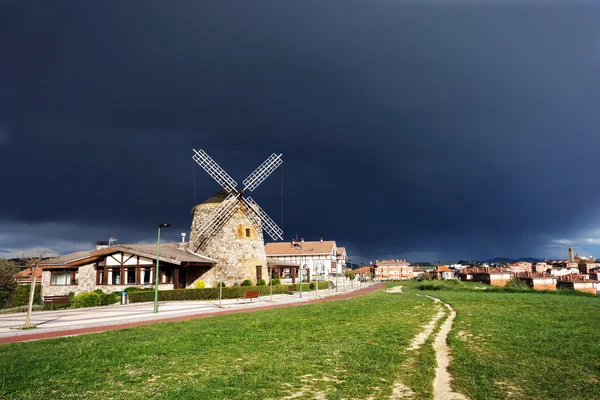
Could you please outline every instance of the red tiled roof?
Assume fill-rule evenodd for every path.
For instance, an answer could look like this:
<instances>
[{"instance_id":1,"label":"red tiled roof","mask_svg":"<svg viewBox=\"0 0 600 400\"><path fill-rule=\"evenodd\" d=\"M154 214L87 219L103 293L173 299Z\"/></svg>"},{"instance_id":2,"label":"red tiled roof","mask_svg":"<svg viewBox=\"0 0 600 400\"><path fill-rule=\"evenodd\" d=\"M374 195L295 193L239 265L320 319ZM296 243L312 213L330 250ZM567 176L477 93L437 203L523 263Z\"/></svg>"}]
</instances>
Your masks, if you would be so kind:
<instances>
[{"instance_id":1,"label":"red tiled roof","mask_svg":"<svg viewBox=\"0 0 600 400\"><path fill-rule=\"evenodd\" d=\"M19 282L30 282L32 281L32 277L31 268L28 268L22 271L21 271L15 275L15 279ZM36 281L39 281L41 277L42 273L41 269L37 268L35 272Z\"/></svg>"}]
</instances>

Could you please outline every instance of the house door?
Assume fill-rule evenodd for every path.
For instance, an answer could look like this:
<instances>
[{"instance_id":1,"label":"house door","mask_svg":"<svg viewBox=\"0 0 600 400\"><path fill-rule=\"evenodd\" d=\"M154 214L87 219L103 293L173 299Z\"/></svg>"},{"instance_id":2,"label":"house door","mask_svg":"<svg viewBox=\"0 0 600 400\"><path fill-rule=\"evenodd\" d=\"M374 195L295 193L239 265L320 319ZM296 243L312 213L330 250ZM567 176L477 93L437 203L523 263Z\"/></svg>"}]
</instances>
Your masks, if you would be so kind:
<instances>
[{"instance_id":1,"label":"house door","mask_svg":"<svg viewBox=\"0 0 600 400\"><path fill-rule=\"evenodd\" d=\"M256 277L257 281L261 279L262 279L262 266L258 265L260 266L256 266Z\"/></svg>"},{"instance_id":2,"label":"house door","mask_svg":"<svg viewBox=\"0 0 600 400\"><path fill-rule=\"evenodd\" d=\"M176 268L174 271L174 289L185 289L186 285L186 269L181 268Z\"/></svg>"}]
</instances>

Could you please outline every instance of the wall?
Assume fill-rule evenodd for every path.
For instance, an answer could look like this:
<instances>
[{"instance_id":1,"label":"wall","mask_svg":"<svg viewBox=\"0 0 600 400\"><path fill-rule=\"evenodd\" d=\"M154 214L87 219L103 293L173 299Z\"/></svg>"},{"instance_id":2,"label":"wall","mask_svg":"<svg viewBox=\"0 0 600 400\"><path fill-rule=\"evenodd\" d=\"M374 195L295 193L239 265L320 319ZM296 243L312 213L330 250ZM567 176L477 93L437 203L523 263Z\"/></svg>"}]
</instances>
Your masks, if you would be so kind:
<instances>
[{"instance_id":1,"label":"wall","mask_svg":"<svg viewBox=\"0 0 600 400\"><path fill-rule=\"evenodd\" d=\"M42 273L42 296L57 295L68 295L69 292L73 292L76 294L83 292L89 292L99 289L103 290L106 293L119 292L123 291L126 287L134 286L142 288L154 288L154 285L96 285L96 273L95 264L90 264L79 267L78 281L78 285L58 285L54 286L50 285L51 270L44 270ZM159 284L159 290L173 290L173 284Z\"/></svg>"},{"instance_id":2,"label":"wall","mask_svg":"<svg viewBox=\"0 0 600 400\"><path fill-rule=\"evenodd\" d=\"M225 281L228 286L241 283L244 279L249 279L256 284L256 266L261 266L262 278L268 282L268 273L262 228L261 226L255 227L242 210L238 209L218 233L206 243L204 247L196 252L217 260L217 265L197 278L205 281L207 287L215 287L218 281ZM207 223L211 213L220 203L198 204L193 211L193 219L190 234L190 250L196 251L195 241L201 228ZM250 229L250 237L245 237L246 229ZM186 285L193 288L195 280Z\"/></svg>"}]
</instances>

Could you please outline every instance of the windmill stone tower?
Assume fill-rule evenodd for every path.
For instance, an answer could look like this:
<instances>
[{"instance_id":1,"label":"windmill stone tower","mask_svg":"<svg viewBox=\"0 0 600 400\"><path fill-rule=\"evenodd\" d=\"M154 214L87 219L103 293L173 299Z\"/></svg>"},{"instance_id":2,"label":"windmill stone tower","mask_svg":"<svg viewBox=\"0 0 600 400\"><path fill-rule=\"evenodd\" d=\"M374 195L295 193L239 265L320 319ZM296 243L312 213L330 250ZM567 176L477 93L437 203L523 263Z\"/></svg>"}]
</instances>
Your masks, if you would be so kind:
<instances>
[{"instance_id":1,"label":"windmill stone tower","mask_svg":"<svg viewBox=\"0 0 600 400\"><path fill-rule=\"evenodd\" d=\"M208 287L216 286L219 281L225 281L229 285L249 279L255 283L259 279L267 280L268 274L266 263L266 256L264 248L264 239L261 225L255 226L242 209L238 208L229 218L222 227L205 245L201 250L202 254L217 260L217 266L203 277ZM229 194L224 190L220 190L204 202L195 206L192 212L193 217L190 235L190 244L197 242L202 228L208 224L215 209L221 205Z\"/></svg>"},{"instance_id":2,"label":"windmill stone tower","mask_svg":"<svg viewBox=\"0 0 600 400\"><path fill-rule=\"evenodd\" d=\"M261 183L282 163L281 155L271 154L244 182L245 187L241 191L236 190L237 183L207 154L202 150L194 151L193 159L212 177L224 187L206 201L195 206L192 212L193 218L190 234L190 250L210 257L218 261L216 266L203 276L208 286L215 286L221 280L231 285L250 278L255 284L258 279L268 279L268 274L264 244L263 229L275 240L282 239L283 232L251 197L242 197L245 190L252 191Z\"/></svg>"}]
</instances>

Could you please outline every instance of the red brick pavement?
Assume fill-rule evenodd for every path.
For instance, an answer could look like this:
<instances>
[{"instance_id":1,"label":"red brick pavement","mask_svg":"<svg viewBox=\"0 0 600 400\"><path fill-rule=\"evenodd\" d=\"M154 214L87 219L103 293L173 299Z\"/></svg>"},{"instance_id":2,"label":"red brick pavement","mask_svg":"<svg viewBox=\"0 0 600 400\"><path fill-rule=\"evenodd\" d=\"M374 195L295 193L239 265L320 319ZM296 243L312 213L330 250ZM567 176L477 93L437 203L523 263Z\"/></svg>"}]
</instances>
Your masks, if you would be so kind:
<instances>
[{"instance_id":1,"label":"red brick pavement","mask_svg":"<svg viewBox=\"0 0 600 400\"><path fill-rule=\"evenodd\" d=\"M0 344L35 340L67 336L71 336L91 333L95 333L113 330L131 328L146 325L169 322L178 322L232 314L243 313L289 307L306 305L310 304L348 299L361 295L373 292L383 287L385 283L379 283L366 288L343 294L320 298L309 302L279 304L275 304L243 309L237 309L188 315L154 320L150 320L127 323L73 329L69 329L14 336L0 338Z\"/></svg>"}]
</instances>

